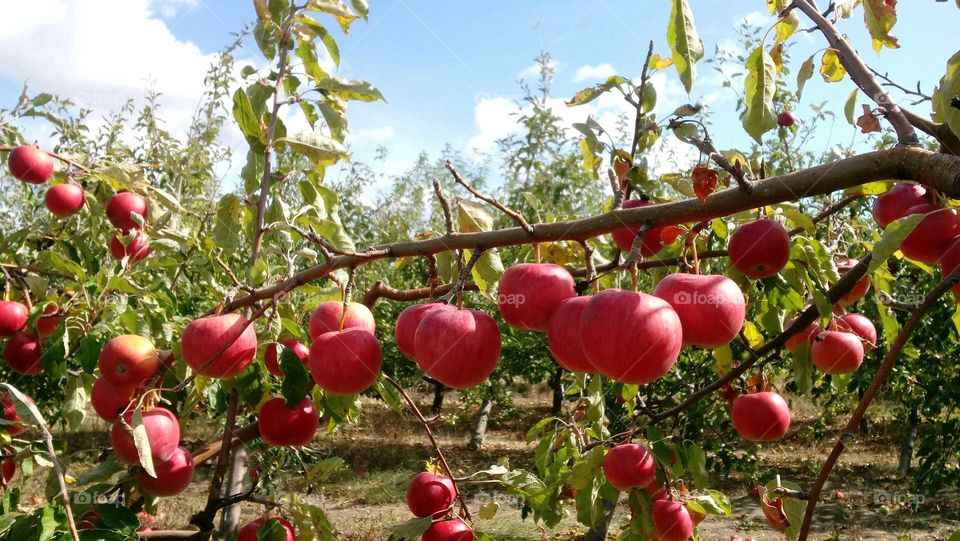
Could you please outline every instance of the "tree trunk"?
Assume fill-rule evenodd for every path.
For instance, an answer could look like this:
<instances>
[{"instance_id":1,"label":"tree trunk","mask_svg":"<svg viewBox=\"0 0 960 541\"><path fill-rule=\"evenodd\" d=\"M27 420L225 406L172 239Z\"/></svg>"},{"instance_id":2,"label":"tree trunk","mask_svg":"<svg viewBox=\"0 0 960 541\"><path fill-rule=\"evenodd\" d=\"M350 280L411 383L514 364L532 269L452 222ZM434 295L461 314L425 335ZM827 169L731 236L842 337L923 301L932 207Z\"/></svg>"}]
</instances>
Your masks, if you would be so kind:
<instances>
[{"instance_id":1,"label":"tree trunk","mask_svg":"<svg viewBox=\"0 0 960 541\"><path fill-rule=\"evenodd\" d=\"M485 437L489 417L493 403L491 399L487 398L483 402L480 408L473 433L467 447L473 450L477 450L481 448Z\"/></svg>"},{"instance_id":2,"label":"tree trunk","mask_svg":"<svg viewBox=\"0 0 960 541\"><path fill-rule=\"evenodd\" d=\"M605 516L603 521L588 530L584 537L584 541L605 541L609 527L616 509L616 502L604 499L602 502L605 510Z\"/></svg>"},{"instance_id":3,"label":"tree trunk","mask_svg":"<svg viewBox=\"0 0 960 541\"><path fill-rule=\"evenodd\" d=\"M865 434L869 432L869 427L866 412L860 420L859 425L859 430L861 434ZM858 401L863 399L864 391L865 390L861 389L858 394Z\"/></svg>"},{"instance_id":4,"label":"tree trunk","mask_svg":"<svg viewBox=\"0 0 960 541\"><path fill-rule=\"evenodd\" d=\"M229 475L227 482L226 492L228 496L241 493L244 489L243 482L247 472L247 467L246 463L247 453L245 446L239 445L232 451ZM241 508L239 504L235 504L223 509L219 537L226 541L234 541L238 532Z\"/></svg>"},{"instance_id":5,"label":"tree trunk","mask_svg":"<svg viewBox=\"0 0 960 541\"><path fill-rule=\"evenodd\" d=\"M905 473L910 472L913 452L919 428L920 420L916 409L911 409L909 417L909 426L908 431L901 445L899 465L898 470Z\"/></svg>"},{"instance_id":6,"label":"tree trunk","mask_svg":"<svg viewBox=\"0 0 960 541\"><path fill-rule=\"evenodd\" d=\"M557 417L561 416L564 397L564 391L562 383L562 379L564 371L562 367L558 367L554 375L551 379L551 386L553 393L552 412L552 416Z\"/></svg>"},{"instance_id":7,"label":"tree trunk","mask_svg":"<svg viewBox=\"0 0 960 541\"><path fill-rule=\"evenodd\" d=\"M434 396L431 411L433 415L437 415L441 413L446 388L443 384L437 381L434 381Z\"/></svg>"}]
</instances>

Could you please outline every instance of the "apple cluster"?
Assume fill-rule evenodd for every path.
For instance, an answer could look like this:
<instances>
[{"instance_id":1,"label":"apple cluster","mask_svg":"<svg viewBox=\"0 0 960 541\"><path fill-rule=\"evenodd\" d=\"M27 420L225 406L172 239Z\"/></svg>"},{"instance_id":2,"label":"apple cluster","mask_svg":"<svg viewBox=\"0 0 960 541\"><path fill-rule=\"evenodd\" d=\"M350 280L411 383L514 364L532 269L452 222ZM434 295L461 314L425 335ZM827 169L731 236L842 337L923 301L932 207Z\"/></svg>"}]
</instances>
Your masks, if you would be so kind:
<instances>
[{"instance_id":1,"label":"apple cluster","mask_svg":"<svg viewBox=\"0 0 960 541\"><path fill-rule=\"evenodd\" d=\"M422 541L473 541L474 537L472 529L460 518L453 516L453 504L457 497L457 490L453 482L449 477L427 472L422 472L414 477L409 484L406 496L407 505L411 513L418 518L432 517L433 521L422 535Z\"/></svg>"}]
</instances>

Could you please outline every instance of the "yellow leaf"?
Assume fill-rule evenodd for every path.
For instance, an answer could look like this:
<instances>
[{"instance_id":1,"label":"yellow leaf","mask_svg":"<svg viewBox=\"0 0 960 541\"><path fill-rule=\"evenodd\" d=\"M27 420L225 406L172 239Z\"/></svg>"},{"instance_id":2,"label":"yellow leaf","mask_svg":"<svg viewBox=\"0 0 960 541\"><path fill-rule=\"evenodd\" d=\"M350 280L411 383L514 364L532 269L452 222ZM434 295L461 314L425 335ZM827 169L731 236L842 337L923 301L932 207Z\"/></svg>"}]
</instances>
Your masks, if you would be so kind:
<instances>
[{"instance_id":1,"label":"yellow leaf","mask_svg":"<svg viewBox=\"0 0 960 541\"><path fill-rule=\"evenodd\" d=\"M653 70L657 70L665 68L671 66L674 62L672 58L665 58L656 53L653 53L650 58L648 65L648 69Z\"/></svg>"},{"instance_id":2,"label":"yellow leaf","mask_svg":"<svg viewBox=\"0 0 960 541\"><path fill-rule=\"evenodd\" d=\"M784 42L795 33L799 26L800 22L799 17L795 11L791 11L788 16L778 21L776 27L776 35L775 40L778 44Z\"/></svg>"},{"instance_id":3,"label":"yellow leaf","mask_svg":"<svg viewBox=\"0 0 960 541\"><path fill-rule=\"evenodd\" d=\"M483 520L488 520L493 519L496 515L499 509L499 504L495 501L491 501L481 507L478 513L478 517Z\"/></svg>"},{"instance_id":4,"label":"yellow leaf","mask_svg":"<svg viewBox=\"0 0 960 541\"><path fill-rule=\"evenodd\" d=\"M843 79L846 74L845 68L842 66L836 49L829 48L824 53L821 59L820 73L826 82L837 82Z\"/></svg>"},{"instance_id":5,"label":"yellow leaf","mask_svg":"<svg viewBox=\"0 0 960 541\"><path fill-rule=\"evenodd\" d=\"M896 7L896 0L864 0L864 16L866 25L871 35L873 49L878 53L884 47L895 49L899 48L898 39L890 34L890 33L897 20Z\"/></svg>"},{"instance_id":6,"label":"yellow leaf","mask_svg":"<svg viewBox=\"0 0 960 541\"><path fill-rule=\"evenodd\" d=\"M777 72L783 72L783 58L784 44L781 42L775 44L771 49L769 53L774 62Z\"/></svg>"},{"instance_id":7,"label":"yellow leaf","mask_svg":"<svg viewBox=\"0 0 960 541\"><path fill-rule=\"evenodd\" d=\"M751 348L756 348L760 346L764 343L764 337L754 323L749 321L744 324L743 330L743 334Z\"/></svg>"}]
</instances>

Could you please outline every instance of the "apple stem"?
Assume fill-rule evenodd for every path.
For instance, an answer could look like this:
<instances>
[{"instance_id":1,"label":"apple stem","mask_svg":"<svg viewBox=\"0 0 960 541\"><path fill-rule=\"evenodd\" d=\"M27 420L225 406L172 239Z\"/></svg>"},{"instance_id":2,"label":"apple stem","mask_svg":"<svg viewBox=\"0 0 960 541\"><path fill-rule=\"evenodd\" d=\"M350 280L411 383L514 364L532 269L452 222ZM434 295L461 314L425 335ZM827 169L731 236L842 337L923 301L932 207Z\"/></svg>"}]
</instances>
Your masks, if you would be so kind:
<instances>
[{"instance_id":1,"label":"apple stem","mask_svg":"<svg viewBox=\"0 0 960 541\"><path fill-rule=\"evenodd\" d=\"M540 243L534 243L533 245L535 253L535 260L537 264L541 263L541 248Z\"/></svg>"}]
</instances>

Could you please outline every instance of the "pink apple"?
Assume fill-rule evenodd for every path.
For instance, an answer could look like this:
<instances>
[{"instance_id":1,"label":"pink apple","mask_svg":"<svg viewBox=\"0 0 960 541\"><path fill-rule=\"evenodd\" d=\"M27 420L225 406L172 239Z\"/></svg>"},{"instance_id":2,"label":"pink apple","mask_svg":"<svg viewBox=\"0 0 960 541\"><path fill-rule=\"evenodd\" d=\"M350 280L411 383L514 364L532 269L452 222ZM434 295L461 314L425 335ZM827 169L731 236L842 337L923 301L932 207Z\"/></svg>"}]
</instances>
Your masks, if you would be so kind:
<instances>
[{"instance_id":1,"label":"pink apple","mask_svg":"<svg viewBox=\"0 0 960 541\"><path fill-rule=\"evenodd\" d=\"M5 301L0 301L0 337L8 337L12 336L20 331L25 327L28 320L29 312L25 305L21 303L13 301Z\"/></svg>"},{"instance_id":2,"label":"pink apple","mask_svg":"<svg viewBox=\"0 0 960 541\"><path fill-rule=\"evenodd\" d=\"M159 354L150 340L144 337L136 335L121 335L110 340L100 353L99 360L99 366L101 377L105 378L118 387L131 389L140 385L155 375L160 365Z\"/></svg>"},{"instance_id":3,"label":"pink apple","mask_svg":"<svg viewBox=\"0 0 960 541\"><path fill-rule=\"evenodd\" d=\"M500 332L494 319L485 313L471 309L433 310L419 325L415 337L416 360L421 369L429 376L449 387L460 389L470 388L483 382L493 371L499 358L501 346Z\"/></svg>"},{"instance_id":4,"label":"pink apple","mask_svg":"<svg viewBox=\"0 0 960 541\"><path fill-rule=\"evenodd\" d=\"M26 333L18 333L8 339L3 352L4 360L13 371L19 374L26 375L37 375L41 373L42 369L41 357L43 353L41 345L36 336Z\"/></svg>"},{"instance_id":5,"label":"pink apple","mask_svg":"<svg viewBox=\"0 0 960 541\"><path fill-rule=\"evenodd\" d=\"M933 264L937 263L960 233L960 220L955 209L946 209L933 204L925 203L907 209L907 215L922 214L926 215L901 244L900 249L905 256L916 261L928 264Z\"/></svg>"},{"instance_id":6,"label":"pink apple","mask_svg":"<svg viewBox=\"0 0 960 541\"><path fill-rule=\"evenodd\" d=\"M875 220L882 229L890 223L906 216L909 209L918 205L931 202L930 194L924 186L912 183L898 183L877 198L873 206L872 212Z\"/></svg>"},{"instance_id":7,"label":"pink apple","mask_svg":"<svg viewBox=\"0 0 960 541\"><path fill-rule=\"evenodd\" d=\"M126 387L118 386L107 379L99 376L93 384L91 392L91 403L95 411L99 417L108 422L114 422L121 412L125 412L128 408L132 399L134 390L132 387Z\"/></svg>"},{"instance_id":8,"label":"pink apple","mask_svg":"<svg viewBox=\"0 0 960 541\"><path fill-rule=\"evenodd\" d=\"M410 360L415 360L415 334L421 322L430 314L435 310L455 310L457 307L442 303L429 303L427 304L417 304L409 306L402 311L397 318L395 332L397 345L402 354Z\"/></svg>"},{"instance_id":9,"label":"pink apple","mask_svg":"<svg viewBox=\"0 0 960 541\"><path fill-rule=\"evenodd\" d=\"M640 252L642 256L649 257L656 254L664 247L664 243L661 237L662 227L649 228L644 237L641 246ZM641 226L631 226L615 230L611 234L615 243L622 252L629 252ZM622 208L626 209L646 207L654 204L648 200L632 199L623 202Z\"/></svg>"},{"instance_id":10,"label":"pink apple","mask_svg":"<svg viewBox=\"0 0 960 541\"><path fill-rule=\"evenodd\" d=\"M8 156L8 166L11 176L22 181L33 184L41 184L45 182L54 174L54 159L45 152L34 146L22 145L13 149Z\"/></svg>"},{"instance_id":11,"label":"pink apple","mask_svg":"<svg viewBox=\"0 0 960 541\"><path fill-rule=\"evenodd\" d=\"M733 403L732 410L732 419L734 427L740 436L747 440L764 442L777 440L781 438L787 433L790 423L790 413L787 403L779 394L772 392L759 392L738 397Z\"/></svg>"},{"instance_id":12,"label":"pink apple","mask_svg":"<svg viewBox=\"0 0 960 541\"><path fill-rule=\"evenodd\" d=\"M740 225L732 234L728 243L728 251L731 262L735 268L748 277L757 279L770 277L780 272L790 259L790 244L788 232L780 223L769 219L760 219Z\"/></svg>"},{"instance_id":13,"label":"pink apple","mask_svg":"<svg viewBox=\"0 0 960 541\"><path fill-rule=\"evenodd\" d=\"M588 296L581 296L567 299L560 303L554 310L548 323L547 332L548 347L557 363L565 369L573 372L592 373L597 372L587 359L579 330L583 312L592 297Z\"/></svg>"},{"instance_id":14,"label":"pink apple","mask_svg":"<svg viewBox=\"0 0 960 541\"><path fill-rule=\"evenodd\" d=\"M269 372L276 377L283 377L283 373L280 367L279 360L279 343L273 342L267 345L264 355L264 362ZM299 341L291 338L280 339L280 344L290 349L299 357L301 361L305 361L309 353L309 349Z\"/></svg>"},{"instance_id":15,"label":"pink apple","mask_svg":"<svg viewBox=\"0 0 960 541\"><path fill-rule=\"evenodd\" d=\"M341 319L342 321L342 330L358 328L375 335L375 323L374 316L367 307L362 304L351 302L347 303L346 316L343 316L344 303L339 301L327 301L320 304L312 314L309 323L311 339L315 339L324 333L341 330Z\"/></svg>"},{"instance_id":16,"label":"pink apple","mask_svg":"<svg viewBox=\"0 0 960 541\"><path fill-rule=\"evenodd\" d=\"M114 226L120 229L125 233L133 229L139 229L139 225L131 216L131 214L139 214L145 221L148 217L148 208L146 200L141 196L135 193L127 191L121 191L112 197L108 202L106 206L106 213L109 220Z\"/></svg>"},{"instance_id":17,"label":"pink apple","mask_svg":"<svg viewBox=\"0 0 960 541\"><path fill-rule=\"evenodd\" d=\"M827 330L819 334L813 341L811 348L811 360L816 367L827 374L847 374L856 371L863 362L864 354L863 344L860 337L853 333Z\"/></svg>"},{"instance_id":18,"label":"pink apple","mask_svg":"<svg viewBox=\"0 0 960 541\"><path fill-rule=\"evenodd\" d=\"M605 456L603 464L603 470L606 478L611 485L620 490L627 490L633 488L643 488L656 484L656 470L655 459L645 446L637 444L628 443L615 446Z\"/></svg>"},{"instance_id":19,"label":"pink apple","mask_svg":"<svg viewBox=\"0 0 960 541\"><path fill-rule=\"evenodd\" d=\"M835 329L831 329L855 334L862 340L863 344L864 354L868 353L877 344L878 336L876 328L868 318L860 314L854 313L850 313L840 317L835 320Z\"/></svg>"},{"instance_id":20,"label":"pink apple","mask_svg":"<svg viewBox=\"0 0 960 541\"><path fill-rule=\"evenodd\" d=\"M253 325L247 325L247 319L238 314L222 314L224 315L200 318L190 323L183 333L181 340L181 352L184 359L195 372L208 377L226 378L235 376L244 370L255 357L257 350L257 337Z\"/></svg>"},{"instance_id":21,"label":"pink apple","mask_svg":"<svg viewBox=\"0 0 960 541\"><path fill-rule=\"evenodd\" d=\"M474 538L473 531L464 521L458 518L434 522L431 525L421 537L421 541L473 541Z\"/></svg>"},{"instance_id":22,"label":"pink apple","mask_svg":"<svg viewBox=\"0 0 960 541\"><path fill-rule=\"evenodd\" d=\"M45 204L49 211L56 216L61 217L65 217L76 213L83 207L85 200L85 196L83 188L77 184L65 183L50 187L45 194Z\"/></svg>"},{"instance_id":23,"label":"pink apple","mask_svg":"<svg viewBox=\"0 0 960 541\"><path fill-rule=\"evenodd\" d=\"M343 331L333 331L325 333L316 338L311 346L308 363L310 372L319 387L333 394L351 395L362 392L371 386L376 380L382 365L382 352L379 342L373 334L360 328L348 328Z\"/></svg>"},{"instance_id":24,"label":"pink apple","mask_svg":"<svg viewBox=\"0 0 960 541\"><path fill-rule=\"evenodd\" d=\"M169 411L163 408L157 407L142 413L143 424L153 457L161 462L170 460L178 448L180 436L180 428L177 418ZM118 418L111 428L110 438L113 449L119 461L128 464L139 464L139 457L133 437L123 428ZM123 417L124 421L133 429L133 411L128 411Z\"/></svg>"},{"instance_id":25,"label":"pink apple","mask_svg":"<svg viewBox=\"0 0 960 541\"><path fill-rule=\"evenodd\" d=\"M194 469L192 454L185 447L178 447L168 460L154 463L155 477L150 476L147 472L141 471L138 477L139 484L146 494L156 497L167 497L179 494L186 490L192 482Z\"/></svg>"},{"instance_id":26,"label":"pink apple","mask_svg":"<svg viewBox=\"0 0 960 541\"><path fill-rule=\"evenodd\" d=\"M652 518L658 541L686 541L693 535L694 524L688 511L682 503L665 500L653 501Z\"/></svg>"},{"instance_id":27,"label":"pink apple","mask_svg":"<svg viewBox=\"0 0 960 541\"><path fill-rule=\"evenodd\" d=\"M318 428L319 414L312 401L307 397L303 398L300 403L292 407L287 407L286 400L278 397L268 401L262 406L259 417L259 430L264 441L273 446L304 446L312 440Z\"/></svg>"},{"instance_id":28,"label":"pink apple","mask_svg":"<svg viewBox=\"0 0 960 541\"><path fill-rule=\"evenodd\" d=\"M271 520L276 520L279 524L280 537L272 536L267 537L270 541L274 541L278 539L281 541L296 541L295 531L290 522L278 516L266 516L255 520L244 526L239 532L237 536L237 541L261 541L258 532L265 523Z\"/></svg>"},{"instance_id":29,"label":"pink apple","mask_svg":"<svg viewBox=\"0 0 960 541\"><path fill-rule=\"evenodd\" d=\"M457 496L457 492L451 479L446 476L442 476L427 472L422 472L413 478L406 493L406 499L409 510L417 517L421 518L431 516L438 518L444 514L450 508Z\"/></svg>"},{"instance_id":30,"label":"pink apple","mask_svg":"<svg viewBox=\"0 0 960 541\"><path fill-rule=\"evenodd\" d=\"M679 317L683 331L683 344L712 348L720 347L729 343L738 335L744 324L746 310L744 297L739 287L730 279L721 275L701 275L681 273L674 273L661 280L654 290L653 295L662 299L671 305Z\"/></svg>"},{"instance_id":31,"label":"pink apple","mask_svg":"<svg viewBox=\"0 0 960 541\"><path fill-rule=\"evenodd\" d=\"M838 303L843 306L848 306L853 304L862 299L869 291L871 287L871 281L869 276L864 276L857 282L852 290L840 298ZM839 273L841 277L848 272L860 262L855 259L846 259L836 264Z\"/></svg>"},{"instance_id":32,"label":"pink apple","mask_svg":"<svg viewBox=\"0 0 960 541\"><path fill-rule=\"evenodd\" d=\"M575 296L574 281L569 272L561 266L553 264L521 263L512 266L504 272L499 282L497 301L498 308L506 323L513 327L523 330L546 331L551 314L560 302Z\"/></svg>"},{"instance_id":33,"label":"pink apple","mask_svg":"<svg viewBox=\"0 0 960 541\"><path fill-rule=\"evenodd\" d=\"M110 251L113 258L119 261L125 257L129 258L128 262L132 264L142 260L148 256L151 252L149 236L141 230L133 230L131 239L122 238L116 234L112 237L110 245Z\"/></svg>"}]
</instances>

